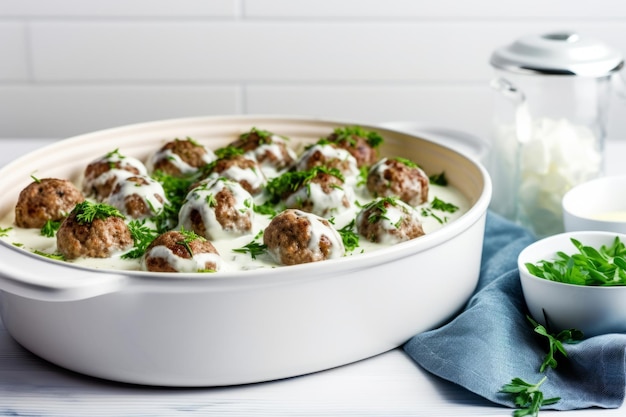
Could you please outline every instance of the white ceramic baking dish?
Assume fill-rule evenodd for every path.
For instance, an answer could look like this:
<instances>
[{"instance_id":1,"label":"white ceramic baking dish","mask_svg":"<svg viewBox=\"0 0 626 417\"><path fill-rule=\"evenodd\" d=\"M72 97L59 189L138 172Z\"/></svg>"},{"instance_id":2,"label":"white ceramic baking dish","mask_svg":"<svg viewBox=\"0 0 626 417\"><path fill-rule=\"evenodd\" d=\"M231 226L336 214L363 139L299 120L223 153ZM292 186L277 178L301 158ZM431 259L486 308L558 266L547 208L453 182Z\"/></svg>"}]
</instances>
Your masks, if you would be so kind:
<instances>
[{"instance_id":1,"label":"white ceramic baking dish","mask_svg":"<svg viewBox=\"0 0 626 417\"><path fill-rule=\"evenodd\" d=\"M428 172L444 172L451 184L464 192L472 206L464 215L434 232L420 238L365 255L294 266L198 277L194 274L153 274L136 271L107 271L81 268L35 255L0 241L0 313L7 330L19 343L37 355L63 367L97 377L131 383L168 386L215 386L258 382L311 373L370 357L401 345L413 335L444 323L463 307L475 288L479 273L486 212L491 196L491 182L485 169L478 162L437 143L405 133L361 124L364 128L379 131L385 139L381 154L414 159ZM0 169L0 216L13 209L20 190L31 181L30 175L76 179L89 161L118 147L127 155L144 158L166 140L189 136L216 149L254 126L309 143L327 135L334 128L354 123L295 117L249 116L231 116L175 119L114 128L63 140L24 156Z\"/></svg>"}]
</instances>

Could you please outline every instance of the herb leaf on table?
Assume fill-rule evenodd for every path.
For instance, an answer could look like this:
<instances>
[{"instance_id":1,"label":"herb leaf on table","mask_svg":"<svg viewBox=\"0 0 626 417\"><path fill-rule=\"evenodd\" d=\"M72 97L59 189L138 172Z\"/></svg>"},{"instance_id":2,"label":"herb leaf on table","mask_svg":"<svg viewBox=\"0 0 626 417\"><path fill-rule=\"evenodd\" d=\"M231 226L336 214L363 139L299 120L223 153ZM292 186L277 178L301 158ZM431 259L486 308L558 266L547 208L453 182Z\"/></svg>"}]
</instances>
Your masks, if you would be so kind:
<instances>
[{"instance_id":1,"label":"herb leaf on table","mask_svg":"<svg viewBox=\"0 0 626 417\"><path fill-rule=\"evenodd\" d=\"M500 392L504 393L508 393L512 395L515 405L520 408L513 412L513 417L520 417L529 416L536 417L541 407L545 405L553 404L559 401L560 397L546 398L540 388L547 378L545 376L536 384L529 383L520 378L513 378L509 383L502 386Z\"/></svg>"}]
</instances>

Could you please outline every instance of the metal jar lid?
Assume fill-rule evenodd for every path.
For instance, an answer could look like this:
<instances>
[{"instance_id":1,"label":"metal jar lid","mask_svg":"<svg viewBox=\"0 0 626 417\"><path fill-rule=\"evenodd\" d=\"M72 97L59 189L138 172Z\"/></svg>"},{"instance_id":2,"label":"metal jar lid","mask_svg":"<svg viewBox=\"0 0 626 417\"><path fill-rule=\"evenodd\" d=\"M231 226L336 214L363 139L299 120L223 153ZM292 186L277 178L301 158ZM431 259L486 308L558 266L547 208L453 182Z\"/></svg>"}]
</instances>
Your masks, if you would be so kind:
<instances>
[{"instance_id":1,"label":"metal jar lid","mask_svg":"<svg viewBox=\"0 0 626 417\"><path fill-rule=\"evenodd\" d=\"M511 44L498 49L492 54L490 62L493 67L513 72L550 75L573 75L595 77L600 77L621 69L624 63L622 53L595 39L586 37L573 32L563 31L522 37Z\"/></svg>"}]
</instances>

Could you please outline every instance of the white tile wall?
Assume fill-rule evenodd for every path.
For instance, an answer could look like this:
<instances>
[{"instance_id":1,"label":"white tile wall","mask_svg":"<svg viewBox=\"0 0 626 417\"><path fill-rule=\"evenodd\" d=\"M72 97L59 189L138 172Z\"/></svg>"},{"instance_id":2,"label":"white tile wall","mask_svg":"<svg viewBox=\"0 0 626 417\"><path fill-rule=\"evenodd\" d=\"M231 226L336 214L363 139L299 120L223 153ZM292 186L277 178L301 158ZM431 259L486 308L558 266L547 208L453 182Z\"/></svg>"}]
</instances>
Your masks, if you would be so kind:
<instances>
[{"instance_id":1,"label":"white tile wall","mask_svg":"<svg viewBox=\"0 0 626 417\"><path fill-rule=\"evenodd\" d=\"M80 0L1 0L0 9L0 137L64 137L103 128L156 119L207 114L299 114L367 122L408 120L460 129L485 137L489 136L491 103L489 55L495 48L525 34L564 29L577 30L603 40L626 52L626 2L569 0L506 2L495 0L458 1L386 0L113 0L91 3ZM608 136L626 138L626 104L613 100Z\"/></svg>"}]
</instances>

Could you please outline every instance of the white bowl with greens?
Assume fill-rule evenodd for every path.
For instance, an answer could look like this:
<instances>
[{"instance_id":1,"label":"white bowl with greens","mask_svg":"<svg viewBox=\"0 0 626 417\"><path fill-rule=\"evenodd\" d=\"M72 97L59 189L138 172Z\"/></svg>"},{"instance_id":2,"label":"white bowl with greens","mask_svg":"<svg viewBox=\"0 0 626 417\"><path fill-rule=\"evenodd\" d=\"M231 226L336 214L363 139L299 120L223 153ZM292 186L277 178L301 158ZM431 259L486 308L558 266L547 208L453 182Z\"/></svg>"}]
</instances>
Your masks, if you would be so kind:
<instances>
[{"instance_id":1,"label":"white bowl with greens","mask_svg":"<svg viewBox=\"0 0 626 417\"><path fill-rule=\"evenodd\" d=\"M537 241L525 248L518 256L518 261L522 290L529 312L533 319L545 326L552 332L570 329L581 330L586 338L607 333L626 333L626 234L601 231L577 231L554 235Z\"/></svg>"}]
</instances>

